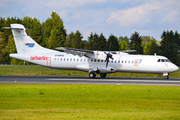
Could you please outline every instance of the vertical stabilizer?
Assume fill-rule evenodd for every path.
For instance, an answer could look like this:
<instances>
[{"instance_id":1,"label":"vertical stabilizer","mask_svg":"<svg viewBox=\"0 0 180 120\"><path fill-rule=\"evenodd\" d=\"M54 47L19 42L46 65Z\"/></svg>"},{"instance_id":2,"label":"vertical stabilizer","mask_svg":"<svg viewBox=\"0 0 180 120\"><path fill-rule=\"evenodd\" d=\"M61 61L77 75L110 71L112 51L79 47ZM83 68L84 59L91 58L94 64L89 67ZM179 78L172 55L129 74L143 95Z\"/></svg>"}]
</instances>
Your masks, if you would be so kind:
<instances>
[{"instance_id":1,"label":"vertical stabilizer","mask_svg":"<svg viewBox=\"0 0 180 120\"><path fill-rule=\"evenodd\" d=\"M33 52L53 52L54 50L47 49L42 47L30 37L27 35L26 30L24 26L20 24L11 24L10 30L11 28L12 30L13 36L14 38L17 51L18 54L21 54Z\"/></svg>"}]
</instances>

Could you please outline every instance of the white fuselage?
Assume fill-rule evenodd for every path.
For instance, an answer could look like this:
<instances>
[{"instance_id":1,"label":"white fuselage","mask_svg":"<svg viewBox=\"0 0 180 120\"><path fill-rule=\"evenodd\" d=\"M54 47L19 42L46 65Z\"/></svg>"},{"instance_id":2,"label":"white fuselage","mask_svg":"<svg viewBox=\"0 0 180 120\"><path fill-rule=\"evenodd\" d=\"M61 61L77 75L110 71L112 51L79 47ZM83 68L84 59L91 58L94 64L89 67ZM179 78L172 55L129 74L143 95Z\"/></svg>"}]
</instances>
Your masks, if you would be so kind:
<instances>
[{"instance_id":1,"label":"white fuselage","mask_svg":"<svg viewBox=\"0 0 180 120\"><path fill-rule=\"evenodd\" d=\"M113 54L114 61L110 59L110 63L109 61L107 69L105 60L102 60L90 59L84 56L80 57L76 55L67 54L63 52L53 51L52 52L46 53L36 53L16 54L10 54L10 56L19 59L30 62L36 64L52 68L60 69L75 70L80 70L88 72L92 70L94 71L99 70L101 74L102 73L124 72L130 72L151 73L169 73L174 72L178 70L178 67L172 63L168 61L166 62L158 62L159 58L160 60L164 60L168 58L162 56L144 55L139 55L119 54Z\"/></svg>"}]
</instances>

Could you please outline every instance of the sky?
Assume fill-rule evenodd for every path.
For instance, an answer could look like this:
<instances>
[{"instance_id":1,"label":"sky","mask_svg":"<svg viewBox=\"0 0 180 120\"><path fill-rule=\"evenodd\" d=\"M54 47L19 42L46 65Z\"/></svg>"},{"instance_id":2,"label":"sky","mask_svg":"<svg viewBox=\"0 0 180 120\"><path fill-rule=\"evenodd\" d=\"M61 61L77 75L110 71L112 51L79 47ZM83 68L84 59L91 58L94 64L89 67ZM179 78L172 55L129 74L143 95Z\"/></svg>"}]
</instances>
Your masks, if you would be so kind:
<instances>
[{"instance_id":1,"label":"sky","mask_svg":"<svg viewBox=\"0 0 180 120\"><path fill-rule=\"evenodd\" d=\"M117 36L117 37L121 36L125 36L130 37L135 31L139 32L139 36L149 36L153 37L157 40L160 40L162 35L163 31L171 30L176 31L180 34L180 0L0 0L0 17L6 18L9 17L13 17L22 18L28 16L28 17L37 18L41 23L46 21L50 17L52 12L56 12L62 19L68 34L72 31L75 32L78 30L82 33L83 39L87 40L91 32L99 35L102 33L107 39L111 34Z\"/></svg>"}]
</instances>

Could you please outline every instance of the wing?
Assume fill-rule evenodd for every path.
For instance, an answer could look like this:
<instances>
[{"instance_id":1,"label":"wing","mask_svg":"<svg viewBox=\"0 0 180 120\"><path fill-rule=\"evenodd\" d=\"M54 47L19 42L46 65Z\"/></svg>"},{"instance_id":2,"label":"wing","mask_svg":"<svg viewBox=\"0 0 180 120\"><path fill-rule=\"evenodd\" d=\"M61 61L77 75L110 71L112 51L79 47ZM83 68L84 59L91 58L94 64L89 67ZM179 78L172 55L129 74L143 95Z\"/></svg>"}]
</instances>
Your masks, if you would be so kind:
<instances>
[{"instance_id":1,"label":"wing","mask_svg":"<svg viewBox=\"0 0 180 120\"><path fill-rule=\"evenodd\" d=\"M79 49L70 48L62 47L58 47L54 49L62 50L66 53L69 54L77 55L81 57L84 56L89 57L89 59L92 55L93 57L94 51L87 50Z\"/></svg>"},{"instance_id":2,"label":"wing","mask_svg":"<svg viewBox=\"0 0 180 120\"><path fill-rule=\"evenodd\" d=\"M66 53L68 54L77 55L81 57L84 56L89 58L92 59L106 60L107 58L107 54L112 54L110 55L117 54L127 54L132 52L136 52L136 50L119 51L109 51L111 52L107 51L95 51L80 49L69 48L63 47L58 47L54 49L62 50Z\"/></svg>"},{"instance_id":3,"label":"wing","mask_svg":"<svg viewBox=\"0 0 180 120\"><path fill-rule=\"evenodd\" d=\"M135 52L134 50L122 51L123 52L119 51L110 51L112 52L108 51L110 52L104 51L94 51L88 50L78 49L70 48L62 47L58 47L54 49L63 50L65 53L70 54L77 55L81 57L84 56L89 58L92 59L105 60L106 62L106 69L108 65L108 64L110 57L113 61L113 54L128 54L130 52Z\"/></svg>"}]
</instances>

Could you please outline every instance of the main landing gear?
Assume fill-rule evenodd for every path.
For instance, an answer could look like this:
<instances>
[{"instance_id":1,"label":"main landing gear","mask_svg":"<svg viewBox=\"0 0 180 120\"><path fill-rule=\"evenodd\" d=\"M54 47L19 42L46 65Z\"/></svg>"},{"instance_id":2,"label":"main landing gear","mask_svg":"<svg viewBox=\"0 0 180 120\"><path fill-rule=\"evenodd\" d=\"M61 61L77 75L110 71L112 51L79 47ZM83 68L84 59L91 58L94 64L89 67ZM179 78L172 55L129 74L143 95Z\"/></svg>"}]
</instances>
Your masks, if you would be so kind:
<instances>
[{"instance_id":1,"label":"main landing gear","mask_svg":"<svg viewBox=\"0 0 180 120\"><path fill-rule=\"evenodd\" d=\"M96 73L98 73L100 72L90 71L89 74L89 78L95 78L96 77ZM106 74L104 73L100 73L100 74L101 78L105 78L106 76Z\"/></svg>"},{"instance_id":2,"label":"main landing gear","mask_svg":"<svg viewBox=\"0 0 180 120\"><path fill-rule=\"evenodd\" d=\"M92 70L89 74L90 79L91 78L95 78L96 77L96 73L93 71Z\"/></svg>"}]
</instances>

